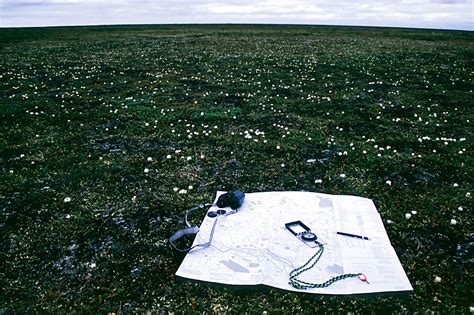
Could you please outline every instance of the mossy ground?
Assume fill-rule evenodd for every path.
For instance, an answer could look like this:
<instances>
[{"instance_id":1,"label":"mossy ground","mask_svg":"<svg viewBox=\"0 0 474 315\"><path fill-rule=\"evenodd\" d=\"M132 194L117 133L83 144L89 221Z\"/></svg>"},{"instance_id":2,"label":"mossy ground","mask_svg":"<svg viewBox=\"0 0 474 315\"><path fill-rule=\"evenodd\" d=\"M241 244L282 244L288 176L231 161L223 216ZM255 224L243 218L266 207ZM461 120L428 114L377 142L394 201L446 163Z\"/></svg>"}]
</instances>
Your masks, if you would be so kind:
<instances>
[{"instance_id":1,"label":"mossy ground","mask_svg":"<svg viewBox=\"0 0 474 315\"><path fill-rule=\"evenodd\" d=\"M472 305L473 237L472 223L473 161L473 84L474 36L472 32L371 28L280 26L213 26L141 26L11 29L0 29L0 232L0 313L43 311L80 311L123 312L138 310L178 311L333 312L424 312L433 311L467 313ZM279 190L298 190L364 196L375 202L386 225L387 232L415 291L409 296L332 297L290 293L266 288L238 288L176 280L174 273L182 258L167 245L167 238L181 226L184 210L196 204L213 200L216 191L235 187L247 192Z\"/></svg>"}]
</instances>

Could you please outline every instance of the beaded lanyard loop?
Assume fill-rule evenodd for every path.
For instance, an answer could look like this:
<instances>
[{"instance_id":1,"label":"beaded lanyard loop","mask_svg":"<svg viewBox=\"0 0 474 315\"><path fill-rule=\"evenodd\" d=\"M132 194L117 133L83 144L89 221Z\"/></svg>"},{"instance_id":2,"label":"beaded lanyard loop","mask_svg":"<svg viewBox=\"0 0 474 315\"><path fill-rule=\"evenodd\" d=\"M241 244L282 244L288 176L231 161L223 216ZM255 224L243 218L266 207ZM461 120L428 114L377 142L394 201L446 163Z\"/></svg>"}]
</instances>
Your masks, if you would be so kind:
<instances>
[{"instance_id":1,"label":"beaded lanyard loop","mask_svg":"<svg viewBox=\"0 0 474 315\"><path fill-rule=\"evenodd\" d=\"M289 284L295 288L299 289L324 288L329 286L333 283L337 281L342 280L347 278L358 277L360 281L368 283L366 276L362 273L353 273L343 274L332 278L322 283L313 283L307 282L297 279L298 276L314 267L317 263L321 257L324 251L324 245L316 240L314 242L318 245L318 249L316 253L303 265L291 271L289 277Z\"/></svg>"}]
</instances>

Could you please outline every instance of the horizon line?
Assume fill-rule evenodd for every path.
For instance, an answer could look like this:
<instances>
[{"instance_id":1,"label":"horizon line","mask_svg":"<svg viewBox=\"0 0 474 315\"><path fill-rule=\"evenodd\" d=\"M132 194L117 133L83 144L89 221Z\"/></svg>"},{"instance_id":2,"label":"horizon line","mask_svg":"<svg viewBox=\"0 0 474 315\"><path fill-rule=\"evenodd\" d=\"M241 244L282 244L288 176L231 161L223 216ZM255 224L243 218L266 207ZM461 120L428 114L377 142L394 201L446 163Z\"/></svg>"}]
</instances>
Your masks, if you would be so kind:
<instances>
[{"instance_id":1,"label":"horizon line","mask_svg":"<svg viewBox=\"0 0 474 315\"><path fill-rule=\"evenodd\" d=\"M0 29L44 28L56 28L79 27L99 27L122 26L189 26L198 25L203 26L208 25L212 26L221 25L230 26L234 25L236 26L240 25L249 26L253 25L258 26L266 25L271 26L304 26L327 27L340 27L381 28L404 29L429 30L444 31L450 31L473 32L474 29L456 28L446 28L426 27L404 26L376 25L363 25L341 24L318 24L296 23L259 23L231 22L227 23L217 22L206 22L201 23L197 22L198 23L128 23L120 24L122 23L102 24L82 24L60 25L41 25L19 26L0 26Z\"/></svg>"}]
</instances>

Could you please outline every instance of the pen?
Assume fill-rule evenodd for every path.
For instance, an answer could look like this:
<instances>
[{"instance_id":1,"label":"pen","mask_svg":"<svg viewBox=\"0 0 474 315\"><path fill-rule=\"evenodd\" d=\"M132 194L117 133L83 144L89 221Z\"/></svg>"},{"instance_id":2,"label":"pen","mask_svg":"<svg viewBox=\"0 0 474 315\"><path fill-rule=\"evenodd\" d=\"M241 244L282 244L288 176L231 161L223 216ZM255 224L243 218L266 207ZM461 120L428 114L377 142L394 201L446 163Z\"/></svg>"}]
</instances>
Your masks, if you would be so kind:
<instances>
[{"instance_id":1,"label":"pen","mask_svg":"<svg viewBox=\"0 0 474 315\"><path fill-rule=\"evenodd\" d=\"M365 236L362 236L348 233L342 232L337 232L337 234L345 236L357 238L365 240L369 240L369 238Z\"/></svg>"}]
</instances>

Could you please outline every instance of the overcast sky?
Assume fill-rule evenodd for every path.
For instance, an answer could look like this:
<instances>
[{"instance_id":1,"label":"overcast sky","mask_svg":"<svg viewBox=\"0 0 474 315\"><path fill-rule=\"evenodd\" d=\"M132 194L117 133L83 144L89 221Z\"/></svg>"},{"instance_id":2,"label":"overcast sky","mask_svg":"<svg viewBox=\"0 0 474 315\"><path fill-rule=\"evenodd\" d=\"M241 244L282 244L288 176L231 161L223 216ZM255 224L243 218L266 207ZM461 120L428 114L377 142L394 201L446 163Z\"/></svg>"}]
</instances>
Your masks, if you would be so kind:
<instances>
[{"instance_id":1,"label":"overcast sky","mask_svg":"<svg viewBox=\"0 0 474 315\"><path fill-rule=\"evenodd\" d=\"M353 25L413 27L451 29L474 30L473 13L473 0L367 0L363 1L351 0L263 0L259 1L241 0L0 0L0 27L67 25L139 24L200 23L263 23L296 24Z\"/></svg>"}]
</instances>

